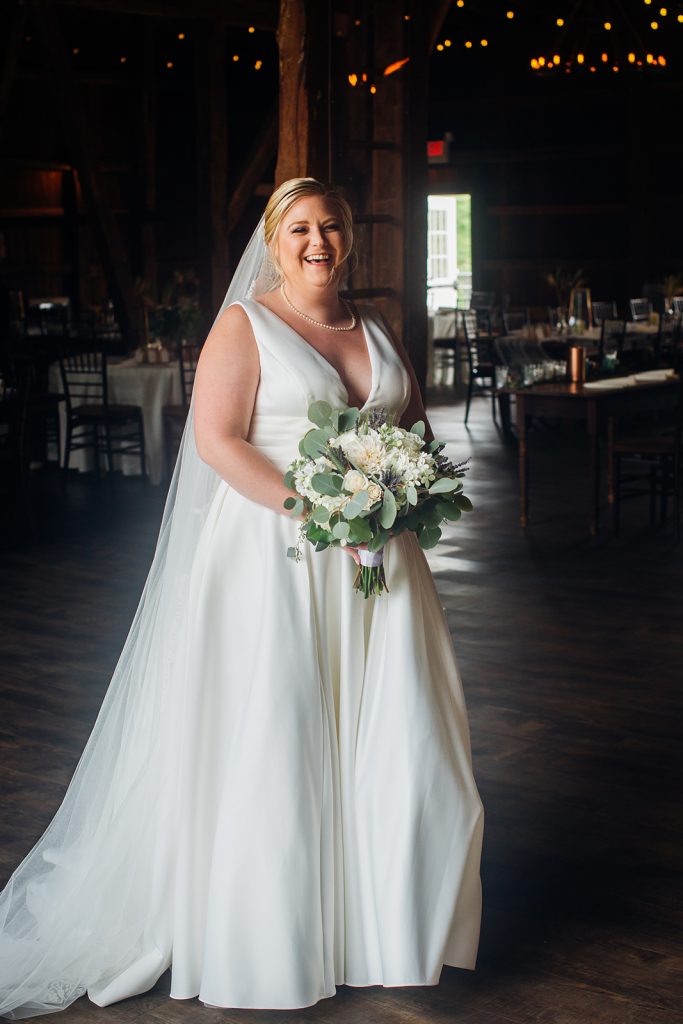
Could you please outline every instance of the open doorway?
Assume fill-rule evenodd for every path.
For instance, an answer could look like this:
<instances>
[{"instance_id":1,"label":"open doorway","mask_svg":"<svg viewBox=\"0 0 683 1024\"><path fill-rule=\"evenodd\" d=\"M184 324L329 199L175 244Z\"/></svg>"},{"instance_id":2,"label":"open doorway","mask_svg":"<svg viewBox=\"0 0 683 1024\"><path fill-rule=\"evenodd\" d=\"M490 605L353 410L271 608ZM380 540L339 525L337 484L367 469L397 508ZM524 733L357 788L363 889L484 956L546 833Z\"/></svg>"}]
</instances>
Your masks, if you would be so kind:
<instances>
[{"instance_id":1,"label":"open doorway","mask_svg":"<svg viewBox=\"0 0 683 1024\"><path fill-rule=\"evenodd\" d=\"M427 270L428 288L427 299L428 309L433 312L440 308L468 308L472 290L472 256L471 195L467 194L428 195L428 265Z\"/></svg>"}]
</instances>

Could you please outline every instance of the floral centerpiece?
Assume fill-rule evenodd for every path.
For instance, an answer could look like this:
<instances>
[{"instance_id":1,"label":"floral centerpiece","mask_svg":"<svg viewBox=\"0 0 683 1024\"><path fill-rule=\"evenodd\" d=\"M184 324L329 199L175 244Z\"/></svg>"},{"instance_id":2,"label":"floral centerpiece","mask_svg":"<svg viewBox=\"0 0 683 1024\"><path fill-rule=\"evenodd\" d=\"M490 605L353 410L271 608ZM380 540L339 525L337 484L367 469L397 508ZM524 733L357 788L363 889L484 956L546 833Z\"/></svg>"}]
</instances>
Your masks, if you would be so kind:
<instances>
[{"instance_id":1,"label":"floral centerpiece","mask_svg":"<svg viewBox=\"0 0 683 1024\"><path fill-rule=\"evenodd\" d=\"M443 453L444 444L439 441L424 442L425 425L420 420L409 431L397 425L380 410L363 412L354 407L333 410L327 402L318 401L309 406L308 417L314 425L299 442L300 456L289 465L284 483L298 494L285 500L285 508L301 521L298 543L286 553L298 562L305 540L313 544L317 552L332 547L356 546L361 563L353 586L366 597L388 590L383 565L383 550L390 538L408 530L415 533L423 549L434 548L441 536L440 523L458 520L463 512L472 510L471 502L462 492L467 463L453 464Z\"/></svg>"}]
</instances>

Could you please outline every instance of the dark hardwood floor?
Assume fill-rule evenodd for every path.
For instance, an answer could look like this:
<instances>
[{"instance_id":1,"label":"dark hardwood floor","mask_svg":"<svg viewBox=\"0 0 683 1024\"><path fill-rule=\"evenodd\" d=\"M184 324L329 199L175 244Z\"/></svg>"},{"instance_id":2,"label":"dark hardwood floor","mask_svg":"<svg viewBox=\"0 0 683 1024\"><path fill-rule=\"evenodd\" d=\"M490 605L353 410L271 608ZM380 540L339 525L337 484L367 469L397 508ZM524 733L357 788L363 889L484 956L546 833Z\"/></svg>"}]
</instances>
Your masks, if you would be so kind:
<instances>
[{"instance_id":1,"label":"dark hardwood floor","mask_svg":"<svg viewBox=\"0 0 683 1024\"><path fill-rule=\"evenodd\" d=\"M458 651L470 713L475 769L487 815L483 862L484 912L478 971L471 973L445 968L439 987L359 990L341 986L336 997L301 1011L223 1011L169 999L167 976L148 994L100 1011L85 1000L44 1021L148 1022L152 1024L295 1022L434 1024L668 1024L683 1021L683 937L680 896L682 838L680 762L683 646L682 548L674 544L671 524L649 529L646 500L625 506L621 538L614 540L607 524L595 540L587 534L587 455L583 435L566 427L541 426L532 434L532 524L525 533L518 526L516 452L493 428L488 402L475 402L468 431L462 424L463 408L440 402L430 409L435 432L451 442L454 456L473 456L468 487L476 511L451 529L430 558ZM2 553L0 628L2 671L0 686L0 881L5 879L50 820L85 742L133 613L153 548L164 496L134 480L119 479L111 486L76 477L64 487L49 474L34 481L37 523L34 541L6 545Z\"/></svg>"}]
</instances>

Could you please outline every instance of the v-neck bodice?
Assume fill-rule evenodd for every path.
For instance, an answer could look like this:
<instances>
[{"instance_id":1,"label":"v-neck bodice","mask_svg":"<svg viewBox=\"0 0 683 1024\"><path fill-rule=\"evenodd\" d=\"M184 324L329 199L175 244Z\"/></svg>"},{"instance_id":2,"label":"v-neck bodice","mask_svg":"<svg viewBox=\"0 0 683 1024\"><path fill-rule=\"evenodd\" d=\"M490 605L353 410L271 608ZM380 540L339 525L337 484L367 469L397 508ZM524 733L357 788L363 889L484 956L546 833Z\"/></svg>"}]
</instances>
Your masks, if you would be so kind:
<instances>
[{"instance_id":1,"label":"v-neck bodice","mask_svg":"<svg viewBox=\"0 0 683 1024\"><path fill-rule=\"evenodd\" d=\"M293 328L267 307L253 299L240 303L250 319L259 352L260 378L248 440L277 464L284 467L295 456L299 440L310 426L307 416L308 407L314 400L326 400L335 409L349 404L348 392L336 368ZM379 315L372 307L364 306L359 311L371 367L371 389L362 409L381 408L391 415L400 416L410 397L410 380Z\"/></svg>"}]
</instances>

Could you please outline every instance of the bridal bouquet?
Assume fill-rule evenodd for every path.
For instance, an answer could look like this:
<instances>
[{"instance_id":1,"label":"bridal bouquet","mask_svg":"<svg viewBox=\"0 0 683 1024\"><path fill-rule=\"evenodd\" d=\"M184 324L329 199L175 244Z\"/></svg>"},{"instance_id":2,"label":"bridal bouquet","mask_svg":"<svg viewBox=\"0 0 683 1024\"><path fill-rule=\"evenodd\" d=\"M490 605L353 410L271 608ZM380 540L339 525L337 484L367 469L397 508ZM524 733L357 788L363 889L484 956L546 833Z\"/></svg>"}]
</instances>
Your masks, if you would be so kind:
<instances>
[{"instance_id":1,"label":"bridal bouquet","mask_svg":"<svg viewBox=\"0 0 683 1024\"><path fill-rule=\"evenodd\" d=\"M294 517L302 517L297 546L289 549L287 555L299 561L304 540L313 543L317 552L331 546L357 546L361 563L354 586L366 596L388 590L383 567L383 549L390 538L408 530L415 532L423 549L434 548L441 536L440 523L459 519L462 512L473 509L470 501L462 492L462 479L468 466L464 463L453 465L442 453L444 444L436 440L426 444L424 440L424 423L420 421L408 431L396 425L379 409L363 413L353 407L335 410L325 401L316 401L308 408L308 418L314 425L299 442L300 457L291 462L283 480L299 497L288 497L284 504Z\"/></svg>"}]
</instances>

